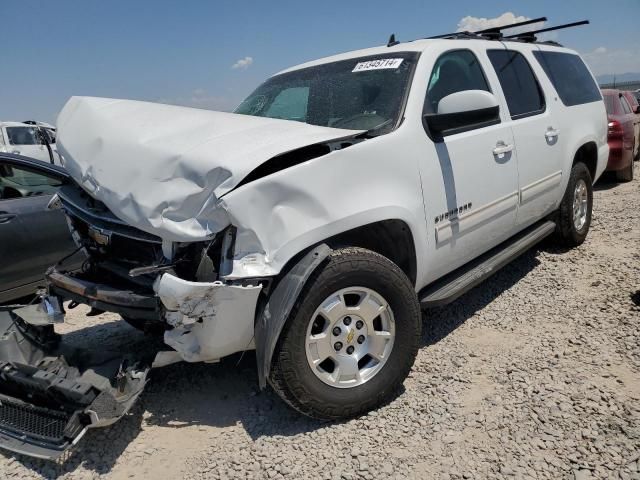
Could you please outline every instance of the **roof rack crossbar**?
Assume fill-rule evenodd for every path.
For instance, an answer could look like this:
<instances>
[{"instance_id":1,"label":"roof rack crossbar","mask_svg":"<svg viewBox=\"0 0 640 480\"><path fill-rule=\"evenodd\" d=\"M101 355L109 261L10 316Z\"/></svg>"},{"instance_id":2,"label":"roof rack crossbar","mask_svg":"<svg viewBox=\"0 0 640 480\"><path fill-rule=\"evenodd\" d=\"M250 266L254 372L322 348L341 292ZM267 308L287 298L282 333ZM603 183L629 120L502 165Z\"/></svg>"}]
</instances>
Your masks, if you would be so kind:
<instances>
[{"instance_id":1,"label":"roof rack crossbar","mask_svg":"<svg viewBox=\"0 0 640 480\"><path fill-rule=\"evenodd\" d=\"M523 26L546 21L548 17L540 17L537 18L515 23L501 26L493 27L473 32L468 31L454 32L446 34L442 34L434 36L426 37L429 39L433 39L444 38L454 36L480 36L484 34L500 34L502 30L516 27Z\"/></svg>"},{"instance_id":2,"label":"roof rack crossbar","mask_svg":"<svg viewBox=\"0 0 640 480\"><path fill-rule=\"evenodd\" d=\"M493 33L497 33L502 30L516 27L528 25L541 22L547 21L547 17L541 17L537 18L524 21L506 25L495 27L491 27L483 30L472 32L476 34Z\"/></svg>"},{"instance_id":3,"label":"roof rack crossbar","mask_svg":"<svg viewBox=\"0 0 640 480\"><path fill-rule=\"evenodd\" d=\"M527 32L524 32L512 35L506 36L503 38L520 38L533 37L537 34L562 29L568 28L576 26L585 25L590 23L589 20L585 20L561 25L545 28Z\"/></svg>"}]
</instances>

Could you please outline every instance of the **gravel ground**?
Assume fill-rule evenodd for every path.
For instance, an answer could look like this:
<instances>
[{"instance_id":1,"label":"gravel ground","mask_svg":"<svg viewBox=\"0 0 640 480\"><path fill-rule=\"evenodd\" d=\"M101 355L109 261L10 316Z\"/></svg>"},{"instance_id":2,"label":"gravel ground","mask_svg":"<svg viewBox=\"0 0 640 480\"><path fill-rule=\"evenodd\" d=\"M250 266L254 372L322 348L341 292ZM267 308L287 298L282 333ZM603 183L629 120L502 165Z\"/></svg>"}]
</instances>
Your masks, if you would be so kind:
<instances>
[{"instance_id":1,"label":"gravel ground","mask_svg":"<svg viewBox=\"0 0 640 480\"><path fill-rule=\"evenodd\" d=\"M236 357L216 365L176 365L155 371L150 384L132 413L112 427L91 431L65 460L57 463L0 453L0 478L209 478L322 479L425 478L576 479L603 478L640 479L640 180L627 184L604 182L597 187L591 232L583 247L563 252L547 244L528 253L452 305L426 312L423 345L403 393L388 405L361 418L342 423L322 423L301 417L287 408L272 391L258 392L254 355ZM85 319L81 307L72 311L63 327L75 341L89 346L118 341L133 346L150 341L110 314Z\"/></svg>"}]
</instances>

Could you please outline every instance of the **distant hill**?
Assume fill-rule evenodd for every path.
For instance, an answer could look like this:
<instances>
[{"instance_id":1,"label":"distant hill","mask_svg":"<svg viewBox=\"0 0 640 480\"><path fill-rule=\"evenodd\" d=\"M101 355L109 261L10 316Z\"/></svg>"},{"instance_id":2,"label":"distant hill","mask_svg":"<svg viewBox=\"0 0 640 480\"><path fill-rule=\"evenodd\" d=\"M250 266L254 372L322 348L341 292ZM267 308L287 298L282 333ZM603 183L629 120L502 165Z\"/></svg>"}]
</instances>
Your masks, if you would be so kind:
<instances>
[{"instance_id":1,"label":"distant hill","mask_svg":"<svg viewBox=\"0 0 640 480\"><path fill-rule=\"evenodd\" d=\"M640 72L628 72L630 73L616 74L615 79L616 83L621 82L640 81ZM614 75L610 74L605 74L607 75L602 75L596 76L596 80L597 80L599 84L606 84L614 82Z\"/></svg>"}]
</instances>

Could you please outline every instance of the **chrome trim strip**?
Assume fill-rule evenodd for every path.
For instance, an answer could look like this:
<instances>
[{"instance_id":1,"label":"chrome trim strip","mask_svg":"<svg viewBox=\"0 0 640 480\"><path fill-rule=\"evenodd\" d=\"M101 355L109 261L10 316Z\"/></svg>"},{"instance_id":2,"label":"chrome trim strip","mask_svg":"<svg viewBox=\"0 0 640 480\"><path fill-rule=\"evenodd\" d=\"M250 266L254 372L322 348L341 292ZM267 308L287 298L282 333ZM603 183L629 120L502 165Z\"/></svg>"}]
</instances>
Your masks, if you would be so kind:
<instances>
[{"instance_id":1,"label":"chrome trim strip","mask_svg":"<svg viewBox=\"0 0 640 480\"><path fill-rule=\"evenodd\" d=\"M557 187L560 183L562 176L562 171L560 170L521 188L519 194L519 201L521 205L537 195L547 190Z\"/></svg>"},{"instance_id":2,"label":"chrome trim strip","mask_svg":"<svg viewBox=\"0 0 640 480\"><path fill-rule=\"evenodd\" d=\"M504 213L517 207L519 192L514 191L474 210L467 211L459 216L452 219L447 219L440 222L435 226L436 236L436 244L439 245L450 240L453 234L453 224L458 224L458 234L463 234L467 231L475 227L484 220Z\"/></svg>"}]
</instances>

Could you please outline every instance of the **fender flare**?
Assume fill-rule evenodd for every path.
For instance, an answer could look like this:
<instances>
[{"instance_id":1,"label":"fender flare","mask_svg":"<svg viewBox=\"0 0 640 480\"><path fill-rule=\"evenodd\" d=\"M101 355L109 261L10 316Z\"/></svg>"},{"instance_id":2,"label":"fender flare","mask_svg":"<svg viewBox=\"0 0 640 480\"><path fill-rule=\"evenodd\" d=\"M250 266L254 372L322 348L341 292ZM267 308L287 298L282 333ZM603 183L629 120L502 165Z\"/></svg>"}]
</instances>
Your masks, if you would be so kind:
<instances>
[{"instance_id":1,"label":"fender flare","mask_svg":"<svg viewBox=\"0 0 640 480\"><path fill-rule=\"evenodd\" d=\"M331 253L332 249L324 243L315 247L306 254L284 274L271 293L255 324L255 333L256 355L259 384L260 389L264 389L270 372L271 362L276 345L285 324L294 305L297 300L304 285L310 276L316 269Z\"/></svg>"}]
</instances>

